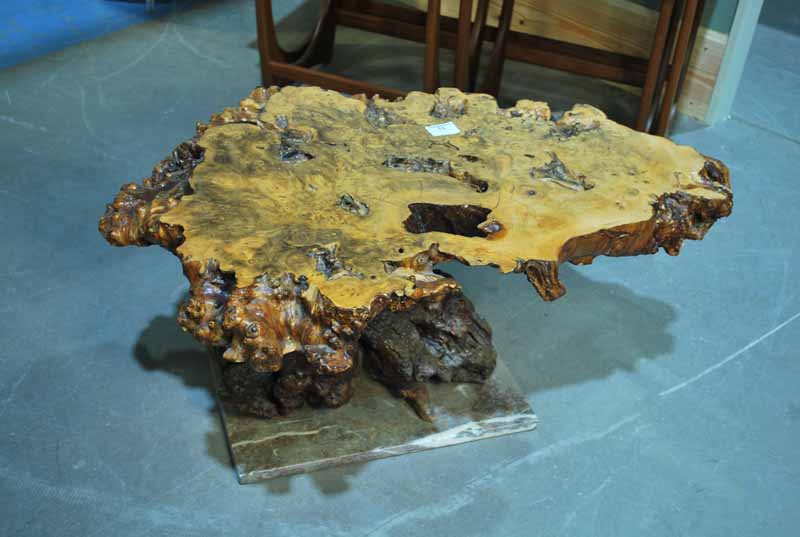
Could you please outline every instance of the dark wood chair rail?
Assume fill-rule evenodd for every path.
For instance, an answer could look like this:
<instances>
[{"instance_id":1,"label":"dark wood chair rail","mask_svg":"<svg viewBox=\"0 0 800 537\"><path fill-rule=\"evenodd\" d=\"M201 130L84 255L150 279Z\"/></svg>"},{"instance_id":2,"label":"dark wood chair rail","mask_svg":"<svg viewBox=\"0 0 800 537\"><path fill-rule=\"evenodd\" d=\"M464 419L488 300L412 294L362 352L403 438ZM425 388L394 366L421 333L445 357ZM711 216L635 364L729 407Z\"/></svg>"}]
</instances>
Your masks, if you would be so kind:
<instances>
[{"instance_id":1,"label":"dark wood chair rail","mask_svg":"<svg viewBox=\"0 0 800 537\"><path fill-rule=\"evenodd\" d=\"M328 0L322 10L316 27L304 45L293 51L284 51L278 43L270 0L256 0L257 19L263 84L302 82L350 93L378 94L392 98L403 95L402 91L311 69L315 65L331 61L336 26L340 25L427 44L424 59L423 90L433 91L440 86L438 50L442 47L456 50L454 86L467 91L479 91L498 95L505 58L642 88L638 114L635 124L636 129L662 135L667 132L673 109L686 74L689 54L696 37L705 0L662 0L650 58L637 57L509 30L514 0L503 0L498 28L485 25L489 0L478 0L475 22L471 22L472 0L461 0L458 18L440 15L441 0L429 0L428 11L366 0ZM484 40L494 43L482 85L477 83L478 62Z\"/></svg>"}]
</instances>

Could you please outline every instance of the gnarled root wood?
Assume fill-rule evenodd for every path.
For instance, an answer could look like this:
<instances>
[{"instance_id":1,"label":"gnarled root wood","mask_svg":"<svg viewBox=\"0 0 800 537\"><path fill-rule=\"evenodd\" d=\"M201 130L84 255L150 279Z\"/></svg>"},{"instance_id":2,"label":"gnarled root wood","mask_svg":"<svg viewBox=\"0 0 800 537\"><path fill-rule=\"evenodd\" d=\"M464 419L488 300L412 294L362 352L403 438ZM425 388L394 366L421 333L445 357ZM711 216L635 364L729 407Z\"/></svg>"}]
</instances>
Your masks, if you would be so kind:
<instances>
[{"instance_id":1,"label":"gnarled root wood","mask_svg":"<svg viewBox=\"0 0 800 537\"><path fill-rule=\"evenodd\" d=\"M470 301L460 293L451 293L441 298L425 299L406 310L398 311L384 310L368 324L361 337L365 360L365 368L377 379L386 385L397 395L406 398L421 418L431 420L431 414L427 404L427 391L424 383L429 381L456 382L482 382L488 379L496 364L496 352L491 343L491 330L488 324L476 314Z\"/></svg>"},{"instance_id":2,"label":"gnarled root wood","mask_svg":"<svg viewBox=\"0 0 800 537\"><path fill-rule=\"evenodd\" d=\"M363 356L363 366L366 372L385 385L396 396L405 398L422 419L432 421L432 413L428 405L427 382L462 382L481 383L488 379L496 366L496 352L491 343L491 330L488 324L476 314L472 303L458 291L439 297L423 300L404 310L395 311L386 309L369 322L361 335L358 347L351 350L356 356ZM283 359L279 369L262 367L252 360L236 362L217 354L222 374L222 388L220 396L242 413L266 417L284 414L303 405L306 401L315 406L335 407L345 403L352 395L352 377L357 368L351 368L348 375L327 374L310 365L300 352Z\"/></svg>"},{"instance_id":3,"label":"gnarled root wood","mask_svg":"<svg viewBox=\"0 0 800 537\"><path fill-rule=\"evenodd\" d=\"M660 247L675 256L685 239L701 239L716 220L731 213L732 197L727 168L718 161L664 139L639 133L608 120L601 111L580 104L554 121L546 104L525 100L502 110L491 96L441 88L435 95L413 92L399 101L350 97L312 87L258 88L236 108L227 109L197 127L197 135L162 161L142 184L125 184L100 221L100 231L113 246L158 244L179 256L190 285L190 297L177 316L182 327L224 357L227 392L245 410L264 415L289 411L305 402L333 407L345 403L352 393L352 377L360 371L360 345L369 369L426 415L422 383L428 380L479 381L489 374L494 358L487 328L459 293L459 283L435 270L436 263L453 259L469 265L491 265L506 273L524 273L541 297L551 301L566 293L557 270L562 263L588 264L598 255L621 256L656 253ZM450 120L458 133L434 137L425 127Z\"/></svg>"}]
</instances>

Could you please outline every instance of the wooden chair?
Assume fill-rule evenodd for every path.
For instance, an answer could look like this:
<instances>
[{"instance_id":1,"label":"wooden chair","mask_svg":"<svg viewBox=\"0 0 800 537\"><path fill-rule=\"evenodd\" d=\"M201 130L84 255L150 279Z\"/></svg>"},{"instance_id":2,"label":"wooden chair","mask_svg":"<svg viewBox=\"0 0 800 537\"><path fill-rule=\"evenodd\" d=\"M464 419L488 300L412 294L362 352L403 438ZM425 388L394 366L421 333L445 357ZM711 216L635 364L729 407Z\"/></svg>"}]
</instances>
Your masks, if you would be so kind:
<instances>
[{"instance_id":1,"label":"wooden chair","mask_svg":"<svg viewBox=\"0 0 800 537\"><path fill-rule=\"evenodd\" d=\"M326 0L315 28L302 46L290 51L282 49L278 43L270 0L256 0L258 39L263 85L302 82L349 93L377 94L390 98L402 96L405 92L312 69L315 65L327 63L332 58L336 27L341 25L399 38L425 43L423 90L431 92L441 85L439 70L439 48L444 47L455 50L454 80L452 85L464 91L477 91L498 95L505 60L510 59L642 88L638 115L634 126L639 130L661 135L666 133L686 70L705 0L662 0L650 58L642 58L513 31L510 28L515 0L503 0L497 28L486 25L489 0L477 0L474 21L471 16L473 0L460 0L458 18L441 16L440 0L429 0L427 12L405 7L368 0ZM482 83L477 82L480 55L485 40L493 43Z\"/></svg>"}]
</instances>

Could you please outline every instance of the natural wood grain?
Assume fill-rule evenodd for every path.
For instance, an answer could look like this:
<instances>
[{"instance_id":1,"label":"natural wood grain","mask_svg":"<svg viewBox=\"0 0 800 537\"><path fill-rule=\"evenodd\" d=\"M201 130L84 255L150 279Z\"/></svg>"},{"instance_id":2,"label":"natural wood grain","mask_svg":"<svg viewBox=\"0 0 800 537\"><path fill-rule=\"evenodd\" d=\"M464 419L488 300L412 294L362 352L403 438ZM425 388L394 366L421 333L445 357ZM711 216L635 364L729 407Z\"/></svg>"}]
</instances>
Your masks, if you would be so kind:
<instances>
[{"instance_id":1,"label":"natural wood grain","mask_svg":"<svg viewBox=\"0 0 800 537\"><path fill-rule=\"evenodd\" d=\"M439 77L439 53L440 45L439 41L440 27L440 0L428 0L427 5L427 17L425 25L425 46L423 76L423 88L430 93L440 86Z\"/></svg>"},{"instance_id":2,"label":"natural wood grain","mask_svg":"<svg viewBox=\"0 0 800 537\"><path fill-rule=\"evenodd\" d=\"M359 362L358 338L370 321L383 310L401 310L423 301L440 301L460 290L457 281L434 270L439 261L456 260L469 265L490 265L505 273L524 273L541 296L550 301L565 293L557 272L561 262L588 263L596 256L654 253L661 247L676 255L684 239L700 239L714 222L730 213L732 201L726 167L692 149L615 124L591 106L578 106L554 122L545 103L521 100L512 108L501 110L491 96L443 88L434 95L416 92L399 101L350 97L312 87L259 88L236 109L228 109L198 128L198 134L159 165L142 185L125 185L100 221L100 230L112 245L160 244L178 255L191 285L189 301L180 308L180 324L206 345L225 348L225 360L249 364L254 372L281 374L274 382L275 398L288 410L305 399L333 407L347 401ZM451 120L461 133L433 138L425 126Z\"/></svg>"}]
</instances>

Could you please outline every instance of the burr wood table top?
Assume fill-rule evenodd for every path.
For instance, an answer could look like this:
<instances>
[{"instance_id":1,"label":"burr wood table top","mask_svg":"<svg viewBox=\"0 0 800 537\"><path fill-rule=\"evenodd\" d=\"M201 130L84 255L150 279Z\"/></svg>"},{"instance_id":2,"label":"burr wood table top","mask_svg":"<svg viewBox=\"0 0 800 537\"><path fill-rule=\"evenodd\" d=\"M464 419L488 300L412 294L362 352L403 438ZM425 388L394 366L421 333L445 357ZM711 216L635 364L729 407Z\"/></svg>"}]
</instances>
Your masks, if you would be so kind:
<instances>
[{"instance_id":1,"label":"burr wood table top","mask_svg":"<svg viewBox=\"0 0 800 537\"><path fill-rule=\"evenodd\" d=\"M281 313L267 330L276 334L254 346L284 356L333 327L335 333L357 333L379 312L452 291L459 283L433 269L437 262L454 259L470 265L492 265L504 273L523 272L543 298L551 301L566 292L558 277L558 265L566 261L584 264L599 255L621 256L655 252L661 247L674 256L685 238L700 239L716 220L731 213L732 197L726 166L696 150L616 124L592 107L578 105L555 121L546 103L522 100L503 110L491 96L441 88L436 94L414 92L397 101L351 97L313 87L258 88L237 107L213 116L209 124L199 124L196 138L179 146L142 185L126 184L101 219L100 230L113 245L162 245L178 255L192 284L193 303L182 308L181 323L204 343L230 348L225 358L243 362L241 346L230 341L268 337L263 334L248 334L255 299L271 301ZM326 365L334 371L350 367L350 359L329 357ZM301 301L307 312L296 317L287 303Z\"/></svg>"}]
</instances>

